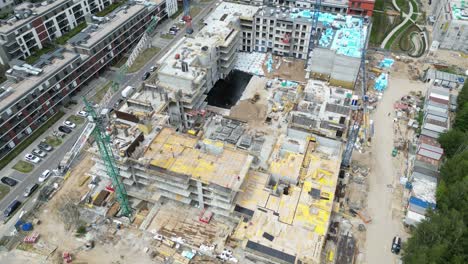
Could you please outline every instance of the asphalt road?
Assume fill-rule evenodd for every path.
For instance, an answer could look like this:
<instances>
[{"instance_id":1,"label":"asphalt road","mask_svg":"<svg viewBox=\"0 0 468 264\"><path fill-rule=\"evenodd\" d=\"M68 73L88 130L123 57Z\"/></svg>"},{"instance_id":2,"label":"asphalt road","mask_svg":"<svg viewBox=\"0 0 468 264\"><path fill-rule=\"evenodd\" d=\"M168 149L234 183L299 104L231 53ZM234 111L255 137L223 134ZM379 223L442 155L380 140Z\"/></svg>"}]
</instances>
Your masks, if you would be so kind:
<instances>
[{"instance_id":1,"label":"asphalt road","mask_svg":"<svg viewBox=\"0 0 468 264\"><path fill-rule=\"evenodd\" d=\"M26 200L23 194L26 187L38 182L38 177L44 170L49 169L51 170L57 168L64 155L70 150L78 138L85 126L85 123L72 130L74 131L65 137L62 144L47 155L40 163L35 165L34 171L28 174L17 172L8 172L0 177L7 176L18 180L18 184L10 189L10 191L0 202L0 219L3 219L3 211L12 201L16 199L22 202ZM123 82L120 86L120 90L113 94L107 105L108 108L112 108L121 98L121 91L129 85L138 87L142 81L142 77L145 72L149 72L151 67L154 66L159 59L164 56L171 46L185 36L185 27L178 32L178 33L169 43L167 46L160 50L160 52L145 64L138 72L126 75ZM198 22L208 14L217 3L215 0L214 2L198 5L203 9L197 16L193 18L192 22L194 30L193 36L199 31ZM177 19L164 21L156 30L159 32L166 32L179 18L175 18ZM37 190L34 195L26 203L22 205L22 208L17 210L15 214L23 210L29 210L33 204L29 202L39 195ZM6 224L0 225L0 236L11 229L15 221L10 221ZM38 141L36 141L14 160L9 165L13 164L27 153L37 146ZM62 123L65 117L54 125L55 131ZM53 131L51 128L45 135ZM12 218L17 219L18 216L13 215ZM153 38L160 37L157 33ZM5 173L7 170L3 168L2 173ZM77 109L80 107L74 107Z\"/></svg>"},{"instance_id":2,"label":"asphalt road","mask_svg":"<svg viewBox=\"0 0 468 264\"><path fill-rule=\"evenodd\" d=\"M171 49L173 44L178 42L182 38L186 35L185 32L185 28L181 28L181 29L173 39L169 43L166 47L162 49L138 71L136 73L128 74L123 78L123 82L120 87L119 91L113 94L107 106L108 108L112 108L121 98L121 92L125 87L129 86L138 87L142 81L142 77L145 72L150 72L150 68L155 65L158 60L164 56L169 49ZM213 8L217 5L218 1L212 1L214 2L199 5L202 9L198 15L192 19L192 26L195 31L191 35L195 35L202 28L198 26L200 20L204 18L211 10ZM181 19L176 18L173 20L167 20L157 27L156 30L158 32L153 38L160 37L158 33L161 32L167 32L171 26ZM180 18L183 16L181 14Z\"/></svg>"},{"instance_id":3,"label":"asphalt road","mask_svg":"<svg viewBox=\"0 0 468 264\"><path fill-rule=\"evenodd\" d=\"M82 124L73 129L72 133L66 135L62 142L63 142L60 146L56 147L53 151L48 153L46 157L42 159L40 163L35 165L34 171L28 174L18 172L14 172L8 176L17 180L18 180L18 184L10 189L10 191L0 202L0 210L2 214L1 217L3 220L3 212L8 205L15 199L22 202L26 199L23 195L26 188L34 183L38 183L38 178L42 172L48 169L52 170L57 168L65 153L69 151L76 141L84 128L86 124ZM63 124L58 122L54 125L54 129ZM36 148L38 145L33 144L30 148ZM25 156L23 152L20 156L21 157Z\"/></svg>"}]
</instances>

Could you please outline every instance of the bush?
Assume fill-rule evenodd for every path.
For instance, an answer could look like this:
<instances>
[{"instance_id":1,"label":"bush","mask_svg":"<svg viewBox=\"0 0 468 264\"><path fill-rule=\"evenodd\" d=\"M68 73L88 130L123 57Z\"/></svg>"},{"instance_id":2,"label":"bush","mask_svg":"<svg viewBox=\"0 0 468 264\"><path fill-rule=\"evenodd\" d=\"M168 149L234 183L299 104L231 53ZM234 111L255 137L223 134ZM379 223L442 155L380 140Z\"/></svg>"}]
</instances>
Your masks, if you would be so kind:
<instances>
[{"instance_id":1,"label":"bush","mask_svg":"<svg viewBox=\"0 0 468 264\"><path fill-rule=\"evenodd\" d=\"M84 23L81 23L71 30L55 40L55 43L62 45L66 44L68 40L74 36L79 33L87 27L87 23L86 22L82 22Z\"/></svg>"},{"instance_id":2,"label":"bush","mask_svg":"<svg viewBox=\"0 0 468 264\"><path fill-rule=\"evenodd\" d=\"M78 227L76 231L77 234L82 235L86 234L87 230L86 232L86 227L83 225L82 225Z\"/></svg>"},{"instance_id":3,"label":"bush","mask_svg":"<svg viewBox=\"0 0 468 264\"><path fill-rule=\"evenodd\" d=\"M125 1L119 1L121 2L116 2L108 6L104 9L96 14L96 16L101 17L103 17L110 13L114 10L116 9L125 3Z\"/></svg>"},{"instance_id":4,"label":"bush","mask_svg":"<svg viewBox=\"0 0 468 264\"><path fill-rule=\"evenodd\" d=\"M42 49L38 50L37 49L32 52L31 56L27 57L25 60L25 62L32 65L33 64L38 61L41 56L55 50L56 48L56 46L52 44L48 43L49 44L45 44Z\"/></svg>"}]
</instances>

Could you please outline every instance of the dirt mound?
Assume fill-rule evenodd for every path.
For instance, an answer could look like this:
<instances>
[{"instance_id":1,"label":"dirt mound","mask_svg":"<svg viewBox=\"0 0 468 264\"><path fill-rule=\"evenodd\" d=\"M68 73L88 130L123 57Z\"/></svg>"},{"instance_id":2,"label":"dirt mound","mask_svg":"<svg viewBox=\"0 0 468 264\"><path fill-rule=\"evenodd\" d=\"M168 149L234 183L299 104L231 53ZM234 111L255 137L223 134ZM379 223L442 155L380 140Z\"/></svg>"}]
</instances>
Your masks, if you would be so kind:
<instances>
[{"instance_id":1,"label":"dirt mound","mask_svg":"<svg viewBox=\"0 0 468 264\"><path fill-rule=\"evenodd\" d=\"M243 121L248 122L263 122L266 116L267 112L267 106L263 104L259 103L252 104L250 100L241 100L236 106L232 107L230 113L230 117Z\"/></svg>"}]
</instances>

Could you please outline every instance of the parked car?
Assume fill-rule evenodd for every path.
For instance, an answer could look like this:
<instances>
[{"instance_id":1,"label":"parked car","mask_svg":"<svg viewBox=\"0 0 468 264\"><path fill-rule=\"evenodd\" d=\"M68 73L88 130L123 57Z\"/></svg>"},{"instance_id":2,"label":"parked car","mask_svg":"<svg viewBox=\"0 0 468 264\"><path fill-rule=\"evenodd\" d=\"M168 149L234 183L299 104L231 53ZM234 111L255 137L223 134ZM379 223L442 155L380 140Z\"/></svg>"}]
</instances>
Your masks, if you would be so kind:
<instances>
[{"instance_id":1,"label":"parked car","mask_svg":"<svg viewBox=\"0 0 468 264\"><path fill-rule=\"evenodd\" d=\"M48 179L51 174L51 171L50 170L46 170L39 176L38 180L39 182L43 182Z\"/></svg>"},{"instance_id":2,"label":"parked car","mask_svg":"<svg viewBox=\"0 0 468 264\"><path fill-rule=\"evenodd\" d=\"M0 181L6 185L10 186L11 187L15 186L18 182L18 181L12 178L8 177L2 177Z\"/></svg>"},{"instance_id":3,"label":"parked car","mask_svg":"<svg viewBox=\"0 0 468 264\"><path fill-rule=\"evenodd\" d=\"M148 79L150 77L151 73L149 72L145 72L142 77L142 79L143 81Z\"/></svg>"},{"instance_id":4,"label":"parked car","mask_svg":"<svg viewBox=\"0 0 468 264\"><path fill-rule=\"evenodd\" d=\"M401 238L399 236L395 236L392 241L391 252L395 254L399 254L401 249Z\"/></svg>"},{"instance_id":5,"label":"parked car","mask_svg":"<svg viewBox=\"0 0 468 264\"><path fill-rule=\"evenodd\" d=\"M76 126L76 124L72 122L67 120L68 121L64 121L63 124L68 127L71 128L75 128Z\"/></svg>"},{"instance_id":6,"label":"parked car","mask_svg":"<svg viewBox=\"0 0 468 264\"><path fill-rule=\"evenodd\" d=\"M25 155L25 159L30 162L38 164L36 163L38 163L42 160L38 157L28 153L28 154Z\"/></svg>"},{"instance_id":7,"label":"parked car","mask_svg":"<svg viewBox=\"0 0 468 264\"><path fill-rule=\"evenodd\" d=\"M53 150L53 147L44 142L42 142L38 144L38 148L41 150L49 152Z\"/></svg>"},{"instance_id":8,"label":"parked car","mask_svg":"<svg viewBox=\"0 0 468 264\"><path fill-rule=\"evenodd\" d=\"M21 204L22 203L17 200L15 200L5 209L4 214L4 216L7 217L11 216L19 207Z\"/></svg>"},{"instance_id":9,"label":"parked car","mask_svg":"<svg viewBox=\"0 0 468 264\"><path fill-rule=\"evenodd\" d=\"M176 31L170 30L169 33L171 35L175 35L178 33Z\"/></svg>"},{"instance_id":10,"label":"parked car","mask_svg":"<svg viewBox=\"0 0 468 264\"><path fill-rule=\"evenodd\" d=\"M33 149L32 152L32 154L38 157L43 158L48 154L43 151L38 149Z\"/></svg>"},{"instance_id":11,"label":"parked car","mask_svg":"<svg viewBox=\"0 0 468 264\"><path fill-rule=\"evenodd\" d=\"M187 22L182 19L180 19L178 23L185 24Z\"/></svg>"},{"instance_id":12,"label":"parked car","mask_svg":"<svg viewBox=\"0 0 468 264\"><path fill-rule=\"evenodd\" d=\"M176 31L176 32L180 30L180 28L174 25L174 27L173 25L170 29L170 31Z\"/></svg>"},{"instance_id":13,"label":"parked car","mask_svg":"<svg viewBox=\"0 0 468 264\"><path fill-rule=\"evenodd\" d=\"M35 183L31 185L27 187L26 187L25 191L23 195L24 197L28 197L40 186L36 183Z\"/></svg>"},{"instance_id":14,"label":"parked car","mask_svg":"<svg viewBox=\"0 0 468 264\"><path fill-rule=\"evenodd\" d=\"M58 129L59 131L64 133L68 134L72 132L72 129L66 126L59 126Z\"/></svg>"},{"instance_id":15,"label":"parked car","mask_svg":"<svg viewBox=\"0 0 468 264\"><path fill-rule=\"evenodd\" d=\"M151 72L154 72L157 68L157 66L152 66L150 69Z\"/></svg>"},{"instance_id":16,"label":"parked car","mask_svg":"<svg viewBox=\"0 0 468 264\"><path fill-rule=\"evenodd\" d=\"M89 114L85 111L80 111L76 114L79 116L86 118L88 115Z\"/></svg>"}]
</instances>

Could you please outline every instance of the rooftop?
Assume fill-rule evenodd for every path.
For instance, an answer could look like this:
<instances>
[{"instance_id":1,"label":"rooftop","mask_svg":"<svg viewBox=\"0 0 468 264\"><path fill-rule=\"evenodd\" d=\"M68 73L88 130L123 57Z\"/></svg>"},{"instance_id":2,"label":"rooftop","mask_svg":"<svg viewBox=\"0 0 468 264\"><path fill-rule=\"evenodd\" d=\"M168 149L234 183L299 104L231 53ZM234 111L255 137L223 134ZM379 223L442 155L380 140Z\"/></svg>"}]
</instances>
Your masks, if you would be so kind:
<instances>
[{"instance_id":1,"label":"rooftop","mask_svg":"<svg viewBox=\"0 0 468 264\"><path fill-rule=\"evenodd\" d=\"M321 37L319 41L319 46L335 51L338 54L359 58L361 57L362 46L367 34L367 26L363 18L349 15L345 16L338 14L319 12L318 20L319 24L319 27L323 28ZM295 21L312 24L314 13L312 9L307 9L280 7L266 7L257 13L262 16L279 18L283 20Z\"/></svg>"},{"instance_id":2,"label":"rooftop","mask_svg":"<svg viewBox=\"0 0 468 264\"><path fill-rule=\"evenodd\" d=\"M328 227L331 213L340 164L338 155L341 151L340 142L320 137L315 137L316 142L308 141L299 136L294 140L304 140L300 143L309 145L302 154L298 152L291 152L278 160L271 163L270 173L264 173L250 170L242 187L243 192L238 195L237 204L237 211L253 212L251 220L240 224L233 235L235 239L252 241L276 251L280 251L290 255L299 257L301 260L309 262L318 260ZM293 157L301 162L297 166L304 169L281 172L291 179L301 179L302 185L290 184L285 192L280 181L276 181L272 173L280 163L286 164ZM279 153L279 149L274 150Z\"/></svg>"},{"instance_id":3,"label":"rooftop","mask_svg":"<svg viewBox=\"0 0 468 264\"><path fill-rule=\"evenodd\" d=\"M6 74L8 76L12 76L17 79L19 81L15 82L10 80L2 83L2 87L5 91L3 96L0 95L1 101L1 112L27 93L32 91L38 85L50 78L60 69L68 65L72 60L76 59L79 55L66 51L62 51L57 54L57 50L54 54L59 55L50 57L46 65L42 58L39 62L44 62L39 68L37 63L34 67L30 65L25 64L17 66L13 66L12 69L8 70ZM32 72L27 70L32 68Z\"/></svg>"},{"instance_id":4,"label":"rooftop","mask_svg":"<svg viewBox=\"0 0 468 264\"><path fill-rule=\"evenodd\" d=\"M24 2L18 5L14 8L15 16L12 17L6 20L6 23L0 25L0 33L7 33L39 16L43 15L43 14L52 10L56 7L63 4L68 2L72 2L72 0L56 0L52 2L46 1L39 3L34 3Z\"/></svg>"},{"instance_id":5,"label":"rooftop","mask_svg":"<svg viewBox=\"0 0 468 264\"><path fill-rule=\"evenodd\" d=\"M245 18L252 18L259 8L254 6L223 2L204 19L205 26L192 38L184 38L175 44L173 49L168 52L166 56L160 59L161 68L157 71L162 75L175 76L183 79L192 81L201 80L205 73L202 69L211 65L211 60L215 59L216 53L215 48L221 46L228 46L237 34L233 34L237 29L236 22L240 17ZM187 63L187 71L182 70L182 62ZM171 86L172 82L165 85ZM159 79L163 82L163 77Z\"/></svg>"},{"instance_id":6,"label":"rooftop","mask_svg":"<svg viewBox=\"0 0 468 264\"><path fill-rule=\"evenodd\" d=\"M93 47L97 43L122 25L128 22L131 18L142 10L146 8L144 5L138 4L132 5L125 5L118 8L106 17L92 17L92 19L95 24L91 24L85 29L81 32L76 35L67 42L73 46L77 46L89 49Z\"/></svg>"},{"instance_id":7,"label":"rooftop","mask_svg":"<svg viewBox=\"0 0 468 264\"><path fill-rule=\"evenodd\" d=\"M464 0L451 0L450 3L451 12L454 20L468 21L468 3Z\"/></svg>"},{"instance_id":8,"label":"rooftop","mask_svg":"<svg viewBox=\"0 0 468 264\"><path fill-rule=\"evenodd\" d=\"M223 143L206 139L200 142L198 138L178 133L173 129L165 127L155 137L144 154L144 157L150 160L150 165L175 173L189 176L192 178L208 184L212 183L224 187L237 190L242 183L253 159L253 157L243 152L226 148Z\"/></svg>"}]
</instances>

